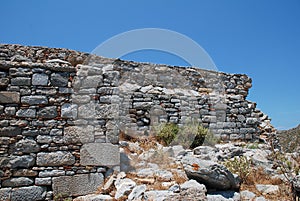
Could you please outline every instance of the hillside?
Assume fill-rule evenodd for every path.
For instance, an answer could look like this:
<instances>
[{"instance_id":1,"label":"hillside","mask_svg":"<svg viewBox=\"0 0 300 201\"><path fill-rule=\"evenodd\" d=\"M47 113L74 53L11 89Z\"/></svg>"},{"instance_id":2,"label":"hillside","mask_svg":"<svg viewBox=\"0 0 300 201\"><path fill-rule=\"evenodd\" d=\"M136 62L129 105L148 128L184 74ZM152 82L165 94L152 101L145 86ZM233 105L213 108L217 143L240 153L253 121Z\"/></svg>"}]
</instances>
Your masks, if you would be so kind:
<instances>
[{"instance_id":1,"label":"hillside","mask_svg":"<svg viewBox=\"0 0 300 201\"><path fill-rule=\"evenodd\" d=\"M288 130L278 131L278 134L279 140L283 150L290 153L292 152L299 151L300 149L300 124L295 128L293 128Z\"/></svg>"}]
</instances>

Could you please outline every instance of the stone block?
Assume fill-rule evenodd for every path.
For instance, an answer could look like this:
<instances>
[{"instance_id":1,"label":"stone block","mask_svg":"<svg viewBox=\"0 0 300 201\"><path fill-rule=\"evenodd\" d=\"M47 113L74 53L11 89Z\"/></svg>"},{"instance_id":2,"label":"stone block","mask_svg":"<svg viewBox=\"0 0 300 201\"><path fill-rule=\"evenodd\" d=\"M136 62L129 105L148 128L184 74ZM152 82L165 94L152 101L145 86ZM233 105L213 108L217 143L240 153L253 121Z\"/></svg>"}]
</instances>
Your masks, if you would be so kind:
<instances>
[{"instance_id":1,"label":"stone block","mask_svg":"<svg viewBox=\"0 0 300 201\"><path fill-rule=\"evenodd\" d=\"M44 74L33 74L32 79L32 85L34 85L47 86L48 84L48 75Z\"/></svg>"},{"instance_id":2,"label":"stone block","mask_svg":"<svg viewBox=\"0 0 300 201\"><path fill-rule=\"evenodd\" d=\"M62 151L56 151L58 152L54 152L46 153L45 152L39 153L37 155L37 165L40 166L58 166L69 165L73 165L75 162L75 158L70 152Z\"/></svg>"},{"instance_id":3,"label":"stone block","mask_svg":"<svg viewBox=\"0 0 300 201\"><path fill-rule=\"evenodd\" d=\"M9 163L11 164L11 168L28 168L34 166L35 162L35 158L33 156L29 155L25 155L21 156L15 156L10 159Z\"/></svg>"},{"instance_id":4,"label":"stone block","mask_svg":"<svg viewBox=\"0 0 300 201\"><path fill-rule=\"evenodd\" d=\"M25 104L34 105L44 104L48 104L48 100L46 96L34 95L30 96L25 96L21 97L21 103Z\"/></svg>"},{"instance_id":5,"label":"stone block","mask_svg":"<svg viewBox=\"0 0 300 201\"><path fill-rule=\"evenodd\" d=\"M0 128L0 136L3 137L1 136L6 137L13 137L21 134L21 128L17 127L10 126L6 127Z\"/></svg>"},{"instance_id":6,"label":"stone block","mask_svg":"<svg viewBox=\"0 0 300 201\"><path fill-rule=\"evenodd\" d=\"M17 111L16 116L18 117L22 117L27 118L25 117L30 118L35 118L36 114L36 109L21 109Z\"/></svg>"},{"instance_id":7,"label":"stone block","mask_svg":"<svg viewBox=\"0 0 300 201\"><path fill-rule=\"evenodd\" d=\"M0 104L11 103L19 103L20 101L20 94L19 92L15 92L1 91L0 94Z\"/></svg>"},{"instance_id":8,"label":"stone block","mask_svg":"<svg viewBox=\"0 0 300 201\"><path fill-rule=\"evenodd\" d=\"M39 152L40 151L40 147L36 142L35 140L27 139L23 139L14 144L11 148L11 152L17 152L28 153L32 153Z\"/></svg>"},{"instance_id":9,"label":"stone block","mask_svg":"<svg viewBox=\"0 0 300 201\"><path fill-rule=\"evenodd\" d=\"M35 181L35 185L40 186L48 186L52 184L52 180L51 177L47 177L45 178L36 178Z\"/></svg>"},{"instance_id":10,"label":"stone block","mask_svg":"<svg viewBox=\"0 0 300 201\"><path fill-rule=\"evenodd\" d=\"M84 144L81 149L80 152L80 164L84 166L88 165L107 166L119 166L120 164L120 158L119 147L116 145L111 144L107 143L90 143L88 144Z\"/></svg>"},{"instance_id":11,"label":"stone block","mask_svg":"<svg viewBox=\"0 0 300 201\"><path fill-rule=\"evenodd\" d=\"M50 81L52 85L52 86L56 86L63 87L67 86L68 82L69 75L67 74L69 73L52 73L51 76Z\"/></svg>"},{"instance_id":12,"label":"stone block","mask_svg":"<svg viewBox=\"0 0 300 201\"><path fill-rule=\"evenodd\" d=\"M46 188L35 186L32 186L28 187L14 188L12 191L11 197L11 201L35 201L44 200L46 194L45 189Z\"/></svg>"},{"instance_id":13,"label":"stone block","mask_svg":"<svg viewBox=\"0 0 300 201\"><path fill-rule=\"evenodd\" d=\"M12 178L2 181L2 186L7 187L13 187L28 186L33 184L33 180L26 177L18 177L16 178Z\"/></svg>"},{"instance_id":14,"label":"stone block","mask_svg":"<svg viewBox=\"0 0 300 201\"><path fill-rule=\"evenodd\" d=\"M13 172L13 176L18 177L34 177L38 175L38 172L33 170L25 169L21 169L17 170Z\"/></svg>"},{"instance_id":15,"label":"stone block","mask_svg":"<svg viewBox=\"0 0 300 201\"><path fill-rule=\"evenodd\" d=\"M81 174L73 176L65 176L57 177L52 179L52 185L54 196L60 194L71 196L77 196L90 194L96 192L98 187L103 183L104 179L103 175L100 173L94 173L90 174Z\"/></svg>"},{"instance_id":16,"label":"stone block","mask_svg":"<svg viewBox=\"0 0 300 201\"><path fill-rule=\"evenodd\" d=\"M9 79L7 78L0 78L0 87L6 87L9 83Z\"/></svg>"},{"instance_id":17,"label":"stone block","mask_svg":"<svg viewBox=\"0 0 300 201\"><path fill-rule=\"evenodd\" d=\"M57 117L58 113L57 115L57 107L55 106L47 106L49 107L45 107L40 109L39 110L37 113L37 117L42 118L51 119Z\"/></svg>"},{"instance_id":18,"label":"stone block","mask_svg":"<svg viewBox=\"0 0 300 201\"><path fill-rule=\"evenodd\" d=\"M25 77L15 77L17 78L12 78L11 81L11 85L22 86L30 86L31 84L31 78Z\"/></svg>"},{"instance_id":19,"label":"stone block","mask_svg":"<svg viewBox=\"0 0 300 201\"><path fill-rule=\"evenodd\" d=\"M70 118L74 119L77 118L77 112L78 106L75 104L66 103L62 105L61 110L61 117L66 118Z\"/></svg>"},{"instance_id":20,"label":"stone block","mask_svg":"<svg viewBox=\"0 0 300 201\"><path fill-rule=\"evenodd\" d=\"M64 139L65 143L70 144L83 143L89 143L94 142L94 127L89 125L88 126L84 125L80 126L73 126L65 127L64 130Z\"/></svg>"},{"instance_id":21,"label":"stone block","mask_svg":"<svg viewBox=\"0 0 300 201\"><path fill-rule=\"evenodd\" d=\"M47 170L39 172L39 177L44 177L42 178L47 177L52 177L65 176L65 171L63 170Z\"/></svg>"},{"instance_id":22,"label":"stone block","mask_svg":"<svg viewBox=\"0 0 300 201\"><path fill-rule=\"evenodd\" d=\"M0 191L0 200L1 200L5 201L10 200L12 188L1 188Z\"/></svg>"}]
</instances>

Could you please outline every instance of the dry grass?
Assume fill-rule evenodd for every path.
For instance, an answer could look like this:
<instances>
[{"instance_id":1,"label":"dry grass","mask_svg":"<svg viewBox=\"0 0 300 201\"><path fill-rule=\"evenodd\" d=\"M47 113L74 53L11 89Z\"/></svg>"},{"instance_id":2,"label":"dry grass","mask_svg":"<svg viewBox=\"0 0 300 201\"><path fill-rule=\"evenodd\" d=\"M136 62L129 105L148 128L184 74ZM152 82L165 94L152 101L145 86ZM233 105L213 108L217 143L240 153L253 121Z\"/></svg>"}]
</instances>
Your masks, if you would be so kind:
<instances>
[{"instance_id":1,"label":"dry grass","mask_svg":"<svg viewBox=\"0 0 300 201\"><path fill-rule=\"evenodd\" d=\"M242 183L240 191L241 190L248 190L254 193L258 196L263 196L267 199L271 201L278 201L278 199L286 201L291 201L293 200L290 186L279 178L273 178L266 174L261 166L257 169L253 169L249 176L247 178L244 183ZM272 194L262 195L262 193L257 190L255 186L257 184L273 185L277 185L279 186L279 190L276 194Z\"/></svg>"}]
</instances>

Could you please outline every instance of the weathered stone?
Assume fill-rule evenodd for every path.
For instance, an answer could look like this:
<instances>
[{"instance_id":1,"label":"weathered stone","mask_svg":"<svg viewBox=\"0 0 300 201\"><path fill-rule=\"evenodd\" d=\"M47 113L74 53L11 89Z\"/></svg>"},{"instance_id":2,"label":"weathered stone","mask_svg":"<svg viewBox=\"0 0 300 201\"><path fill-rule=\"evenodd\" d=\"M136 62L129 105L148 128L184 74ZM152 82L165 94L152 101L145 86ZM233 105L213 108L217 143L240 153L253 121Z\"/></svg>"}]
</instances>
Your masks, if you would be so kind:
<instances>
[{"instance_id":1,"label":"weathered stone","mask_svg":"<svg viewBox=\"0 0 300 201\"><path fill-rule=\"evenodd\" d=\"M37 142L43 144L50 144L52 141L52 137L51 136L43 135L38 135L37 138Z\"/></svg>"},{"instance_id":2,"label":"weathered stone","mask_svg":"<svg viewBox=\"0 0 300 201\"><path fill-rule=\"evenodd\" d=\"M0 87L6 87L9 83L9 79L7 78L0 78Z\"/></svg>"},{"instance_id":3,"label":"weathered stone","mask_svg":"<svg viewBox=\"0 0 300 201\"><path fill-rule=\"evenodd\" d=\"M132 180L127 178L123 178L125 179L121 179L119 182L115 182L115 185L117 190L115 195L115 199L119 199L124 196L129 194L131 191L136 185L136 183Z\"/></svg>"},{"instance_id":4,"label":"weathered stone","mask_svg":"<svg viewBox=\"0 0 300 201\"><path fill-rule=\"evenodd\" d=\"M90 194L96 192L98 187L103 183L104 179L103 175L100 173L94 173L90 174L83 174L72 176L64 176L53 178L52 182L52 186L54 195L62 194L70 196L77 196Z\"/></svg>"},{"instance_id":5,"label":"weathered stone","mask_svg":"<svg viewBox=\"0 0 300 201\"><path fill-rule=\"evenodd\" d=\"M62 151L56 151L58 152L54 152L46 153L45 152L39 153L37 155L37 165L40 166L58 166L69 165L73 165L75 162L75 158L70 152Z\"/></svg>"},{"instance_id":6,"label":"weathered stone","mask_svg":"<svg viewBox=\"0 0 300 201\"><path fill-rule=\"evenodd\" d=\"M268 185L256 184L255 186L257 190L263 194L263 195L272 194L277 194L279 191L279 186L275 185Z\"/></svg>"},{"instance_id":7,"label":"weathered stone","mask_svg":"<svg viewBox=\"0 0 300 201\"><path fill-rule=\"evenodd\" d=\"M32 79L32 85L34 85L47 86L48 84L48 75L44 74L33 74Z\"/></svg>"},{"instance_id":8,"label":"weathered stone","mask_svg":"<svg viewBox=\"0 0 300 201\"><path fill-rule=\"evenodd\" d=\"M41 118L45 118L50 119L57 117L58 113L57 115L57 107L55 106L50 106L42 108L37 112L37 116Z\"/></svg>"},{"instance_id":9,"label":"weathered stone","mask_svg":"<svg viewBox=\"0 0 300 201\"><path fill-rule=\"evenodd\" d=\"M238 181L237 181L232 173L225 167L217 163L211 161L198 159L198 158L187 156L182 159L182 162L187 175L190 179L194 179L199 182L204 184L209 188L217 189L222 190L238 189L239 185L240 185Z\"/></svg>"},{"instance_id":10,"label":"weathered stone","mask_svg":"<svg viewBox=\"0 0 300 201\"><path fill-rule=\"evenodd\" d=\"M103 79L102 75L95 75L93 76L87 76L83 81L81 86L79 87L82 88L97 88L97 87L102 85Z\"/></svg>"},{"instance_id":11,"label":"weathered stone","mask_svg":"<svg viewBox=\"0 0 300 201\"><path fill-rule=\"evenodd\" d=\"M36 110L34 109L19 109L16 114L17 117L33 118L35 118L36 114Z\"/></svg>"},{"instance_id":12,"label":"weathered stone","mask_svg":"<svg viewBox=\"0 0 300 201\"><path fill-rule=\"evenodd\" d=\"M1 91L0 94L0 104L11 103L19 103L20 101L20 94L19 92L15 92Z\"/></svg>"},{"instance_id":13,"label":"weathered stone","mask_svg":"<svg viewBox=\"0 0 300 201\"><path fill-rule=\"evenodd\" d=\"M247 190L244 190L240 192L240 193L242 200L253 200L254 197L255 199L256 195L254 193Z\"/></svg>"},{"instance_id":14,"label":"weathered stone","mask_svg":"<svg viewBox=\"0 0 300 201\"><path fill-rule=\"evenodd\" d=\"M72 200L75 201L110 201L114 200L110 195L94 194L89 194L91 195L81 196L74 199Z\"/></svg>"},{"instance_id":15,"label":"weathered stone","mask_svg":"<svg viewBox=\"0 0 300 201\"><path fill-rule=\"evenodd\" d=\"M59 93L64 94L70 94L74 93L74 92L73 88L61 87L59 89Z\"/></svg>"},{"instance_id":16,"label":"weathered stone","mask_svg":"<svg viewBox=\"0 0 300 201\"><path fill-rule=\"evenodd\" d=\"M83 145L80 151L80 164L83 165L87 165L108 166L116 166L120 165L120 156L119 149L117 145L115 145L104 143L89 143ZM106 157L109 155L111 157Z\"/></svg>"},{"instance_id":17,"label":"weathered stone","mask_svg":"<svg viewBox=\"0 0 300 201\"><path fill-rule=\"evenodd\" d=\"M10 197L12 190L12 188L0 188L0 200L6 201L10 200L10 199L11 195Z\"/></svg>"},{"instance_id":18,"label":"weathered stone","mask_svg":"<svg viewBox=\"0 0 300 201\"><path fill-rule=\"evenodd\" d=\"M30 96L25 96L21 97L21 103L25 104L34 105L44 104L48 104L48 100L46 96L34 95Z\"/></svg>"},{"instance_id":19,"label":"weathered stone","mask_svg":"<svg viewBox=\"0 0 300 201\"><path fill-rule=\"evenodd\" d=\"M23 156L15 156L10 159L10 163L12 168L27 168L32 167L35 163L35 158L33 156L29 155L25 155Z\"/></svg>"},{"instance_id":20,"label":"weathered stone","mask_svg":"<svg viewBox=\"0 0 300 201\"><path fill-rule=\"evenodd\" d=\"M52 184L52 178L51 177L47 177L45 178L36 178L35 181L35 185L40 186L48 186Z\"/></svg>"},{"instance_id":21,"label":"weathered stone","mask_svg":"<svg viewBox=\"0 0 300 201\"><path fill-rule=\"evenodd\" d=\"M66 103L62 105L61 108L61 117L66 118L71 118L73 119L77 118L77 113L78 105L74 104Z\"/></svg>"},{"instance_id":22,"label":"weathered stone","mask_svg":"<svg viewBox=\"0 0 300 201\"><path fill-rule=\"evenodd\" d=\"M89 103L89 102L91 99L89 95L85 95L81 94L78 95L78 94L75 95L74 93L72 96L72 102L78 104L82 104Z\"/></svg>"},{"instance_id":23,"label":"weathered stone","mask_svg":"<svg viewBox=\"0 0 300 201\"><path fill-rule=\"evenodd\" d=\"M258 123L259 123L257 118L247 118L246 120L246 124L253 125L254 125Z\"/></svg>"},{"instance_id":24,"label":"weathered stone","mask_svg":"<svg viewBox=\"0 0 300 201\"><path fill-rule=\"evenodd\" d=\"M9 116L14 116L16 113L16 107L6 107L4 110L5 114Z\"/></svg>"},{"instance_id":25,"label":"weathered stone","mask_svg":"<svg viewBox=\"0 0 300 201\"><path fill-rule=\"evenodd\" d=\"M9 126L8 127L0 128L0 136L9 137L13 137L21 134L21 128L17 127Z\"/></svg>"},{"instance_id":26,"label":"weathered stone","mask_svg":"<svg viewBox=\"0 0 300 201\"><path fill-rule=\"evenodd\" d=\"M35 201L44 200L45 194L45 189L41 187L35 186L32 186L28 187L14 188L12 191L11 197L11 201Z\"/></svg>"},{"instance_id":27,"label":"weathered stone","mask_svg":"<svg viewBox=\"0 0 300 201\"><path fill-rule=\"evenodd\" d=\"M53 86L56 86L63 87L67 86L68 82L68 78L69 78L67 73L52 73L51 76L50 81Z\"/></svg>"},{"instance_id":28,"label":"weathered stone","mask_svg":"<svg viewBox=\"0 0 300 201\"><path fill-rule=\"evenodd\" d=\"M128 197L128 199L129 201L136 200L142 200L142 196L145 191L146 191L147 187L144 183L143 185L139 185L134 187Z\"/></svg>"},{"instance_id":29,"label":"weathered stone","mask_svg":"<svg viewBox=\"0 0 300 201\"><path fill-rule=\"evenodd\" d=\"M63 170L47 170L39 172L39 177L54 177L63 176L65 175L65 171Z\"/></svg>"},{"instance_id":30,"label":"weathered stone","mask_svg":"<svg viewBox=\"0 0 300 201\"><path fill-rule=\"evenodd\" d=\"M187 181L181 185L180 186L181 190L185 190L193 188L195 188L202 192L206 192L206 188L205 185L201 184L200 185L197 181L193 180L188 180L190 181Z\"/></svg>"},{"instance_id":31,"label":"weathered stone","mask_svg":"<svg viewBox=\"0 0 300 201\"><path fill-rule=\"evenodd\" d=\"M30 86L31 84L31 78L23 77L15 77L17 78L12 78L11 81L11 85L24 86Z\"/></svg>"},{"instance_id":32,"label":"weathered stone","mask_svg":"<svg viewBox=\"0 0 300 201\"><path fill-rule=\"evenodd\" d=\"M51 129L49 134L51 135L49 136L61 136L63 132L62 129Z\"/></svg>"},{"instance_id":33,"label":"weathered stone","mask_svg":"<svg viewBox=\"0 0 300 201\"><path fill-rule=\"evenodd\" d=\"M30 179L26 177L19 177L15 178L12 178L2 181L2 186L7 187L13 187L28 186L32 184L33 184L33 180Z\"/></svg>"},{"instance_id":34,"label":"weathered stone","mask_svg":"<svg viewBox=\"0 0 300 201\"><path fill-rule=\"evenodd\" d=\"M13 172L13 176L18 177L34 177L38 175L38 172L33 170L25 169L19 169L21 170L17 170Z\"/></svg>"},{"instance_id":35,"label":"weathered stone","mask_svg":"<svg viewBox=\"0 0 300 201\"><path fill-rule=\"evenodd\" d=\"M13 146L11 151L14 152L32 153L38 152L40 151L40 147L36 142L35 140L27 139L23 139L14 144L14 146Z\"/></svg>"},{"instance_id":36,"label":"weathered stone","mask_svg":"<svg viewBox=\"0 0 300 201\"><path fill-rule=\"evenodd\" d=\"M76 143L83 143L83 144L87 143L94 142L94 127L89 125L87 126L73 126L65 127L64 130L64 141L69 144Z\"/></svg>"},{"instance_id":37,"label":"weathered stone","mask_svg":"<svg viewBox=\"0 0 300 201\"><path fill-rule=\"evenodd\" d=\"M167 190L154 190L152 191L146 191L144 194L144 200L150 200L148 201L152 200L159 201L167 200L168 197L174 194L174 193Z\"/></svg>"}]
</instances>

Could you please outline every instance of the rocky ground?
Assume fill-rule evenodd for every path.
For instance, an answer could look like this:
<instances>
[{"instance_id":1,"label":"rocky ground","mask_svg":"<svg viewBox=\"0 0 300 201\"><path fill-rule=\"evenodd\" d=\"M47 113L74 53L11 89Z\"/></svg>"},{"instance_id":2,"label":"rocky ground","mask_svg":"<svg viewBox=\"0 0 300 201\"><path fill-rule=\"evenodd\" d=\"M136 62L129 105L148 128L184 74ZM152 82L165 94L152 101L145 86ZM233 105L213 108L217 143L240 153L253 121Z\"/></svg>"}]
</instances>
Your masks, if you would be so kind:
<instances>
[{"instance_id":1,"label":"rocky ground","mask_svg":"<svg viewBox=\"0 0 300 201\"><path fill-rule=\"evenodd\" d=\"M214 146L201 146L192 150L184 148L180 145L165 147L153 140L148 140L120 141L121 157L121 172L111 172L96 194L78 197L74 201L123 200L187 200L230 201L247 200L251 201L278 200L293 200L293 196L291 183L294 183L294 188L300 190L300 175L297 176L299 170L300 154L295 152L291 154L281 154L266 144L253 143L249 144L243 142L235 143L218 144Z\"/></svg>"}]
</instances>

